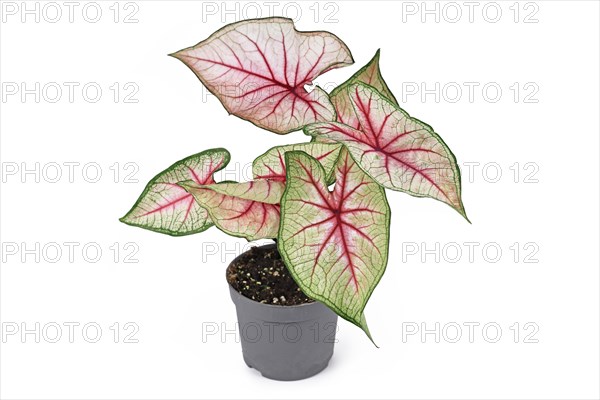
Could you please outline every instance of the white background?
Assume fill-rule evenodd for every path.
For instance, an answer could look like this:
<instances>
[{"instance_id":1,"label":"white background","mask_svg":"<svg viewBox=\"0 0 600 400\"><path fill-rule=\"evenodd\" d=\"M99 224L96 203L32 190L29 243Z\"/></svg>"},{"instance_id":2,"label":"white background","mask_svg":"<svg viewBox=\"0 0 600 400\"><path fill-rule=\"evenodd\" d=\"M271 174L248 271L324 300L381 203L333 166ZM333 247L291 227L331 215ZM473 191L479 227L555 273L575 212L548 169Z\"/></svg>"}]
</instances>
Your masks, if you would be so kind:
<instances>
[{"instance_id":1,"label":"white background","mask_svg":"<svg viewBox=\"0 0 600 400\"><path fill-rule=\"evenodd\" d=\"M211 147L228 147L235 162L242 167L271 146L308 140L301 132L279 137L228 114L182 63L166 54L197 43L227 22L256 15L256 9L228 3L235 15L222 15L222 2L211 3L217 14L208 15L200 2L137 1L126 9L122 2L116 24L113 1L99 2L103 15L96 24L82 18L83 1L76 7L72 24L61 1L62 20L50 24L56 10L21 21L21 2L17 14L2 14L0 80L31 88L55 82L63 87L63 98L52 104L53 92L25 96L4 94L1 106L1 157L2 161L1 224L4 263L1 268L1 315L3 329L49 327L38 344L34 335L2 335L0 394L3 398L476 398L599 398L599 354L598 163L599 139L599 4L593 1L575 2L496 3L503 13L494 24L496 6L478 3L470 23L467 5L438 3L439 23L434 14L422 16L422 3L364 2L296 3L282 15L293 17L300 8L299 30L329 30L345 40L357 64L319 77L319 84L341 83L381 49L381 69L391 89L408 112L432 125L455 152L463 172L463 198L472 226L442 203L388 192L392 212L391 253L387 272L365 311L379 350L358 329L342 320L330 368L308 380L287 383L267 380L244 364L234 335L202 337L208 325L234 329L236 317L224 277L225 266L246 244L213 228L201 235L173 238L118 223L150 178L176 160ZM424 83L429 90L437 84L463 87L462 99L452 103L456 92L412 96L409 90ZM96 104L82 98L81 87L92 81L104 90ZM81 330L85 323L98 323L103 334L97 343L88 343ZM433 328L440 323L439 344L433 334L402 336L410 326ZM100 260L93 264L82 256L83 245L102 248ZM127 321L138 325L137 343L123 343ZM97 162L103 175L97 183L87 182L95 176L93 167L82 176L82 165ZM127 82L137 85L136 103L124 103ZM483 334L485 323L500 325L503 335L494 343L494 328ZM63 327L61 340L51 344L53 322ZM488 83L503 90L497 102L492 87L484 98L482 87ZM32 169L39 162L40 176L20 174L22 166ZM65 162L80 163L70 183ZM465 323L479 323L471 344ZM78 82L71 104L65 82ZM462 338L452 344L454 323L462 327ZM67 322L80 323L70 344ZM471 102L464 82L478 82ZM53 263L53 243L62 247L62 258ZM51 184L56 172L53 162L62 165L62 179ZM38 244L40 260L22 250ZM136 10L137 23L123 23L124 16ZM72 263L65 242L77 242ZM472 261L464 242L477 242ZM121 89L116 104L110 86L117 82ZM126 183L125 173L133 171L138 183ZM120 323L118 343L114 343L114 322ZM134 264L124 259L137 245ZM462 249L462 257L453 263L456 248ZM462 18L452 24L458 5ZM269 7L257 1L264 17ZM480 163L471 174L467 163ZM515 343L515 323L519 323L519 337ZM115 184L115 162L121 172ZM123 168L130 161L138 170ZM7 176L16 164L20 171Z\"/></svg>"}]
</instances>

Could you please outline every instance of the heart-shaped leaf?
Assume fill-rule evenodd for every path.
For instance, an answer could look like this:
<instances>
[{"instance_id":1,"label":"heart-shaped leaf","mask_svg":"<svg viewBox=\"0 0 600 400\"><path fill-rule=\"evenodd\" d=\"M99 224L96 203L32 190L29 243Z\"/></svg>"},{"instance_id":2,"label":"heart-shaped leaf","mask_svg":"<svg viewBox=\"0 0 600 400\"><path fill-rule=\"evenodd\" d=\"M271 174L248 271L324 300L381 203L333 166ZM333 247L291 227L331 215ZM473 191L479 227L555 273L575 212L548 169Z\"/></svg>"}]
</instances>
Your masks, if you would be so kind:
<instances>
[{"instance_id":1,"label":"heart-shaped leaf","mask_svg":"<svg viewBox=\"0 0 600 400\"><path fill-rule=\"evenodd\" d=\"M353 107L348 94L348 88L352 85L358 83L365 83L375 88L391 102L395 105L399 106L397 101L381 75L379 64L380 50L377 51L373 58L362 68L346 81L334 89L330 95L330 99L334 106L337 113L337 121L350 126L356 129L360 129L360 124Z\"/></svg>"},{"instance_id":2,"label":"heart-shaped leaf","mask_svg":"<svg viewBox=\"0 0 600 400\"><path fill-rule=\"evenodd\" d=\"M430 197L448 204L467 219L461 197L460 174L455 157L448 147L430 126L410 116L370 86L361 83L349 86L348 91L349 97L360 124L360 131L342 123L316 123L305 128L305 133L342 143L347 147L352 156L364 171L384 187L394 190L402 191L418 197Z\"/></svg>"},{"instance_id":3,"label":"heart-shaped leaf","mask_svg":"<svg viewBox=\"0 0 600 400\"><path fill-rule=\"evenodd\" d=\"M388 255L390 212L383 188L362 171L343 147L336 168L336 182L333 193L328 190L325 171L318 161L304 152L295 151L286 153L287 183L281 204L281 224L279 233L278 248L288 269L305 294L324 303L341 316L360 327L370 336L363 311L370 296L385 270Z\"/></svg>"},{"instance_id":4,"label":"heart-shaped leaf","mask_svg":"<svg viewBox=\"0 0 600 400\"><path fill-rule=\"evenodd\" d=\"M333 175L335 164L339 155L341 144L336 143L332 144L316 143L303 143L299 144L287 145L274 147L255 159L253 163L253 174L256 179L266 179L282 181L286 180L286 174L284 154L289 151L303 151L318 160L324 168L328 177L327 181L330 182Z\"/></svg>"},{"instance_id":5,"label":"heart-shaped leaf","mask_svg":"<svg viewBox=\"0 0 600 400\"><path fill-rule=\"evenodd\" d=\"M260 127L282 134L297 130L310 123L335 120L335 110L325 91L316 86L309 92L304 88L318 76L329 70L354 63L351 54L343 42L333 34L326 32L301 32L296 30L291 19L275 17L237 22L226 26L195 46L181 50L173 55L187 65L210 91L218 97L228 112L253 123Z\"/></svg>"},{"instance_id":6,"label":"heart-shaped leaf","mask_svg":"<svg viewBox=\"0 0 600 400\"><path fill-rule=\"evenodd\" d=\"M148 183L143 192L132 208L120 221L127 224L174 236L187 235L204 231L212 225L207 211L197 204L192 196L176 183L189 179L199 185L214 184L213 174L227 165L230 159L230 154L224 149L218 148L196 154L179 161L157 175Z\"/></svg>"},{"instance_id":7,"label":"heart-shaped leaf","mask_svg":"<svg viewBox=\"0 0 600 400\"><path fill-rule=\"evenodd\" d=\"M256 190L249 189L250 185L246 183L222 183L214 185L210 188L200 185L193 181L186 181L179 183L185 190L193 195L197 203L207 210L211 219L218 228L227 234L238 237L243 237L250 241L266 238L276 238L278 232L280 217L279 205L267 203L263 201L273 201L273 193L277 191L281 193L283 186L283 182L270 182L272 192L265 190L266 186L261 183L251 186ZM241 194L243 198L222 193ZM257 200L248 200L252 198Z\"/></svg>"}]
</instances>

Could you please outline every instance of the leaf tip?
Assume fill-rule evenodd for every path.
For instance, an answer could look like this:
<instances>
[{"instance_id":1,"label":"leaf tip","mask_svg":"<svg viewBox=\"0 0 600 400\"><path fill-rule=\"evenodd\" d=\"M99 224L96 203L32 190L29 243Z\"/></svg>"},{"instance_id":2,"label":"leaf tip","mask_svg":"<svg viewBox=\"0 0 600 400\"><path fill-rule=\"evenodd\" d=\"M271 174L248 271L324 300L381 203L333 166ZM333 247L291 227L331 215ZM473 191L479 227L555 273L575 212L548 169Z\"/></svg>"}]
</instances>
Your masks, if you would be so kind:
<instances>
[{"instance_id":1,"label":"leaf tip","mask_svg":"<svg viewBox=\"0 0 600 400\"><path fill-rule=\"evenodd\" d=\"M347 65L351 65L355 63L354 57L353 56L349 49L347 49L348 51L348 60L344 63Z\"/></svg>"},{"instance_id":2,"label":"leaf tip","mask_svg":"<svg viewBox=\"0 0 600 400\"><path fill-rule=\"evenodd\" d=\"M187 63L185 59L186 55L186 51L190 49L189 48L185 48L185 49L180 50L172 53L166 54L170 57L177 59L187 65Z\"/></svg>"},{"instance_id":3,"label":"leaf tip","mask_svg":"<svg viewBox=\"0 0 600 400\"><path fill-rule=\"evenodd\" d=\"M360 322L358 325L365 333L371 341L376 348L380 348L375 342L371 334L366 321L364 314L362 314L361 317Z\"/></svg>"},{"instance_id":4,"label":"leaf tip","mask_svg":"<svg viewBox=\"0 0 600 400\"><path fill-rule=\"evenodd\" d=\"M463 208L463 212L462 210L461 215L465 218L468 223L472 225L472 223L468 217L467 216L465 211L464 210Z\"/></svg>"},{"instance_id":5,"label":"leaf tip","mask_svg":"<svg viewBox=\"0 0 600 400\"><path fill-rule=\"evenodd\" d=\"M181 60L181 57L179 53L182 51L178 51L176 52L175 52L167 54L167 56L175 58Z\"/></svg>"},{"instance_id":6,"label":"leaf tip","mask_svg":"<svg viewBox=\"0 0 600 400\"><path fill-rule=\"evenodd\" d=\"M462 201L461 200L458 208L455 208L464 219L470 224L472 224L466 213L466 211L463 204L462 205Z\"/></svg>"}]
</instances>

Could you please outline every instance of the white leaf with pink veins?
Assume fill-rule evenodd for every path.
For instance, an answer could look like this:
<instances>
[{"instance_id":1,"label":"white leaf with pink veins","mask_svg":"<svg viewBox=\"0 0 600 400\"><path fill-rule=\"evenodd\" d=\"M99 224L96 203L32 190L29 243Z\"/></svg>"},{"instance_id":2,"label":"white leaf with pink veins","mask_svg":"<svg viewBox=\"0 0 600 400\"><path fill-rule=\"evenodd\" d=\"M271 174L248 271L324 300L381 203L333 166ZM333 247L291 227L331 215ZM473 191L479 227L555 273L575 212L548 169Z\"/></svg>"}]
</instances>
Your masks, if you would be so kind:
<instances>
[{"instance_id":1,"label":"white leaf with pink veins","mask_svg":"<svg viewBox=\"0 0 600 400\"><path fill-rule=\"evenodd\" d=\"M301 32L296 30L291 19L277 17L244 21L228 25L196 45L182 50L172 55L187 65L210 91L220 100L228 112L251 122L260 127L282 134L297 130L310 123L335 120L335 110L324 90L316 85L309 93L304 87L326 71L353 63L351 53L343 42L333 34L321 31Z\"/></svg>"}]
</instances>

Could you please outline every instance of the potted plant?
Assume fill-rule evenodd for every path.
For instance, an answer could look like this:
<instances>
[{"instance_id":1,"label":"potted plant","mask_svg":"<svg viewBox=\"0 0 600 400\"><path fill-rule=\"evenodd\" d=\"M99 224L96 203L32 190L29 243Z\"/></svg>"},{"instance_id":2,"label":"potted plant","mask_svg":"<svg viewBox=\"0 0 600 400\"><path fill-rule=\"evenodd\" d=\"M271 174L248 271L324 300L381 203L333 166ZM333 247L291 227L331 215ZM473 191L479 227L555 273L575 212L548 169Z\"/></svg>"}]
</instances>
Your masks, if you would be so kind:
<instances>
[{"instance_id":1,"label":"potted plant","mask_svg":"<svg viewBox=\"0 0 600 400\"><path fill-rule=\"evenodd\" d=\"M301 130L312 138L309 142L274 147L257 157L252 166L254 180L247 182L215 182L214 173L226 167L230 154L223 148L207 150L176 162L152 179L130 211L120 220L124 223L175 236L199 233L214 225L227 234L252 240L268 238L275 240L275 244L254 248L236 258L226 270L231 294L237 310L245 362L270 378L284 380L302 379L315 374L326 367L333 353L335 325L338 315L361 328L372 340L363 311L371 294L385 271L389 252L390 213L384 189L400 191L419 197L430 197L448 204L466 218L461 198L460 174L454 155L432 128L403 111L383 79L379 67L379 52L361 69L329 94L317 86L306 89L316 77L332 69L353 64L353 58L346 45L331 32L298 32L289 18L266 18L241 21L226 26L196 45L171 54L187 65L230 113L278 135ZM316 336L310 328L316 324L321 330L328 327L333 334ZM260 330L249 337L248 326Z\"/></svg>"}]
</instances>

